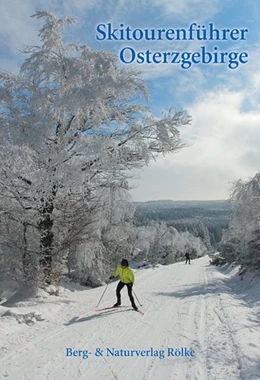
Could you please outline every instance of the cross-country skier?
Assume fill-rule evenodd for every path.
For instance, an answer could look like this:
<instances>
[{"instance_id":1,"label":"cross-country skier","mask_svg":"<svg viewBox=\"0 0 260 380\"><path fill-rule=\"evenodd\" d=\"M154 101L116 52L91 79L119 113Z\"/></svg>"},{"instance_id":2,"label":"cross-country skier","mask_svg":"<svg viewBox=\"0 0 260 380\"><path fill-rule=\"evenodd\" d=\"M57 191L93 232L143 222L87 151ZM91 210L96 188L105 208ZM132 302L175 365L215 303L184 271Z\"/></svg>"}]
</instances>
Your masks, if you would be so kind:
<instances>
[{"instance_id":1,"label":"cross-country skier","mask_svg":"<svg viewBox=\"0 0 260 380\"><path fill-rule=\"evenodd\" d=\"M190 254L188 252L185 254L186 260L185 264L187 264L189 262L190 265Z\"/></svg>"},{"instance_id":2,"label":"cross-country skier","mask_svg":"<svg viewBox=\"0 0 260 380\"><path fill-rule=\"evenodd\" d=\"M124 259L122 259L121 264L122 265L118 266L114 273L109 279L110 280L119 276L120 276L120 280L118 284L116 289L116 293L117 301L114 307L120 306L121 304L121 295L120 293L122 289L125 285L127 286L128 294L130 300L132 305L133 309L137 311L138 309L135 303L132 293L132 289L134 281L134 274L132 270L129 266L128 260Z\"/></svg>"}]
</instances>

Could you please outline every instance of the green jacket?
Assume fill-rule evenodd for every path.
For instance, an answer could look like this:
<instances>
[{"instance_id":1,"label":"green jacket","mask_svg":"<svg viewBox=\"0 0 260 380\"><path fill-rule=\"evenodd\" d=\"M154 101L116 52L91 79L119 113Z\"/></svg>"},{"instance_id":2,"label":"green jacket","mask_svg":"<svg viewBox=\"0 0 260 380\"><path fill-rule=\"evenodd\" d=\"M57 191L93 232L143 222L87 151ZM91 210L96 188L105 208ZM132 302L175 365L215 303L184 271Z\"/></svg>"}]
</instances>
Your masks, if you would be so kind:
<instances>
[{"instance_id":1,"label":"green jacket","mask_svg":"<svg viewBox=\"0 0 260 380\"><path fill-rule=\"evenodd\" d=\"M122 266L118 266L113 275L115 277L117 277L119 274L121 282L126 283L124 284L133 283L135 279L132 269L129 267L122 268Z\"/></svg>"}]
</instances>

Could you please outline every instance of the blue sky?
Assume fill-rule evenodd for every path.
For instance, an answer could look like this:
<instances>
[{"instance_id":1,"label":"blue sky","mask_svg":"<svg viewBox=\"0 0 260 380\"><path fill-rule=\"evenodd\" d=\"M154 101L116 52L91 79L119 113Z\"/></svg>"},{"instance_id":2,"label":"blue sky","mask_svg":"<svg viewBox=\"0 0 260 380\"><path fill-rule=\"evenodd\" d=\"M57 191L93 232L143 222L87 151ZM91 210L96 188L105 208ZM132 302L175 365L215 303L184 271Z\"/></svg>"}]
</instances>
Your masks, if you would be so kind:
<instances>
[{"instance_id":1,"label":"blue sky","mask_svg":"<svg viewBox=\"0 0 260 380\"><path fill-rule=\"evenodd\" d=\"M67 16L74 17L79 21L65 34L68 40L77 40L96 49L111 50L117 55L124 47L129 46L136 51L169 52L200 51L201 45L212 52L215 46L219 51L234 52L247 52L249 61L232 70L225 64L194 64L188 70L172 64L134 64L125 65L143 70L143 77L147 82L151 98L150 106L158 117L172 106L178 110L187 110L192 118L192 124L182 129L181 134L188 146L177 153L163 157L137 173L138 178L130 182L135 187L131 192L133 200L171 199L175 200L212 199L224 199L228 197L231 184L239 178L247 179L259 171L260 141L260 98L259 94L260 80L259 50L260 40L260 2L256 0L229 0L225 1L217 0L137 0L73 0L26 0L22 2L18 0L0 1L1 20L0 29L0 69L10 72L16 72L24 57L19 53L19 49L38 42L37 33L40 23L29 17L38 10L54 11L60 17ZM112 23L115 28L122 24L133 28L174 29L187 28L192 23L208 26L212 22L217 29L248 29L246 40L208 41L145 41L96 41L96 26L101 23Z\"/></svg>"}]
</instances>

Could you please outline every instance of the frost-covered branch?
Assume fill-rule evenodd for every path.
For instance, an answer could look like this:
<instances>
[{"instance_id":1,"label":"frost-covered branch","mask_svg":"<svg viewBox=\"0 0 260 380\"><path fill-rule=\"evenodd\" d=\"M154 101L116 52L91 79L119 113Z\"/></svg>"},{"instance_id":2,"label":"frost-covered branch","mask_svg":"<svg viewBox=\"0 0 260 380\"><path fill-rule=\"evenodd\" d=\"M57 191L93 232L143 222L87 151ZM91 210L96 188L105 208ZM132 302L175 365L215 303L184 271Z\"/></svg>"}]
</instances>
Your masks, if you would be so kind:
<instances>
[{"instance_id":1,"label":"frost-covered branch","mask_svg":"<svg viewBox=\"0 0 260 380\"><path fill-rule=\"evenodd\" d=\"M91 240L95 233L92 227L97 223L103 201L99 194L114 194L115 189L128 190L127 177L130 170L142 167L160 155L177 151L185 145L181 141L179 129L190 123L190 117L184 112L176 112L172 110L161 118L154 116L147 104L149 95L140 71L121 68L115 55L110 52L96 51L87 46L74 42L66 44L63 37L63 30L66 26L74 24L75 20L68 18L59 19L53 13L42 11L32 16L44 21L39 33L40 45L26 47L22 52L26 57L18 75L0 73L0 141L0 194L4 200L0 215L2 224L6 223L6 239L23 248L23 266L28 274L29 263L32 262L37 275L42 272L44 280L50 281L54 258L65 253L76 241ZM17 228L18 232L14 238L13 233Z\"/></svg>"}]
</instances>

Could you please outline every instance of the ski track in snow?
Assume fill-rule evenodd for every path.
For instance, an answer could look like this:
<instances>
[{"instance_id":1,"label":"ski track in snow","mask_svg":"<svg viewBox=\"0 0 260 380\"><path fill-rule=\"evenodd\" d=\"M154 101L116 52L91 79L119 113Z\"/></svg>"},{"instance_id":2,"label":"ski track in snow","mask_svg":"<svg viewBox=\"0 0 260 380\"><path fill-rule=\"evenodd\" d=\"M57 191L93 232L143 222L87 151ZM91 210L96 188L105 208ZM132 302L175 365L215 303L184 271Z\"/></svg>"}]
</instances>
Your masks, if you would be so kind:
<instances>
[{"instance_id":1,"label":"ski track in snow","mask_svg":"<svg viewBox=\"0 0 260 380\"><path fill-rule=\"evenodd\" d=\"M15 380L126 380L216 380L260 380L260 336L259 319L254 310L247 305L238 289L233 288L228 276L215 267L209 266L208 257L192 261L191 265L180 263L153 269L144 269L136 271L136 284L134 288L138 298L143 304L139 309L145 311L144 315L127 308L121 308L96 312L95 308L104 288L99 288L66 294L66 304L52 304L44 321L31 326L20 324L8 318L0 319L0 332L11 323L14 328L13 332L8 328L8 333L0 343L1 352L0 363L0 379ZM132 357L110 356L96 357L94 353L98 347L106 352L106 348L120 350L151 350L150 349L167 352L168 348L179 348L184 347L195 350L195 357L165 357L161 360L156 356ZM109 287L99 307L109 306L115 302L115 281ZM87 360L77 357L66 357L67 346L77 350L89 350L93 352ZM122 300L125 305L129 302L125 289L122 290Z\"/></svg>"}]
</instances>

